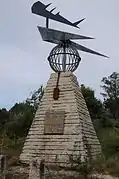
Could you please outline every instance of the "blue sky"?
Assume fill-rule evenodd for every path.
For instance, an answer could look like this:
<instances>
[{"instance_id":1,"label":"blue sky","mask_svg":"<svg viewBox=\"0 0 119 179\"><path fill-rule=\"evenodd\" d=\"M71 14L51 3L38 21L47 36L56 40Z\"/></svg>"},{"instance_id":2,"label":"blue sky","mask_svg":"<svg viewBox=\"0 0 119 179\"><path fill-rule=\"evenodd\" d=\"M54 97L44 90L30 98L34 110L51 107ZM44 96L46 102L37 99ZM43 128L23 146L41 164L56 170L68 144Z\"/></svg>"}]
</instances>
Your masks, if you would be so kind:
<instances>
[{"instance_id":1,"label":"blue sky","mask_svg":"<svg viewBox=\"0 0 119 179\"><path fill-rule=\"evenodd\" d=\"M35 1L33 0L1 0L0 11L0 108L6 107L9 108L17 102L23 101L29 96L30 92L38 88L42 84L46 84L49 77L52 71L49 66L47 61L47 57L53 45L43 42L37 29L37 25L45 26L45 19L41 17L36 16L32 14L30 9L32 5ZM119 47L119 9L118 11L119 4L119 0L107 0L103 1L93 0L88 1L86 0L72 0L68 1L56 0L51 0L52 4L49 10L54 7L58 7L57 8L54 13L60 11L62 15L73 22L81 18L86 17L86 19L80 26L80 30L54 22L50 22L52 28L63 30L74 33L85 35L92 36L96 38L95 40L79 41L77 42L79 43L93 49L110 56L110 59L107 59L85 53L79 52L82 60L78 69L75 74L77 75L79 82L91 87L95 90L96 96L100 98L100 90L101 80L103 76L108 76L114 71L119 72L119 55L118 51ZM42 0L43 3L47 4L50 2L47 0Z\"/></svg>"}]
</instances>

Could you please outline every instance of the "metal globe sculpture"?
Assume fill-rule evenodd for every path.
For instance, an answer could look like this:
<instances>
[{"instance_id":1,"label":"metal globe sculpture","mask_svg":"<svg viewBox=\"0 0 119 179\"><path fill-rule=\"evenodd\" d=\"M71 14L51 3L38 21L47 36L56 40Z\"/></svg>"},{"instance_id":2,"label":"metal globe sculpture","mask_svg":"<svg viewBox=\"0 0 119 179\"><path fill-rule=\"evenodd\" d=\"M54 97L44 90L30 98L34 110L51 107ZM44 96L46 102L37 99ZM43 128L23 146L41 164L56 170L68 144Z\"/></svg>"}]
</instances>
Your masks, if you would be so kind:
<instances>
[{"instance_id":1,"label":"metal globe sculpture","mask_svg":"<svg viewBox=\"0 0 119 179\"><path fill-rule=\"evenodd\" d=\"M79 63L81 60L81 59L78 52L76 48L67 43L62 43L58 45L53 48L48 58L49 63L51 68L56 72L64 72L69 71L73 72L78 68L79 64Z\"/></svg>"},{"instance_id":2,"label":"metal globe sculpture","mask_svg":"<svg viewBox=\"0 0 119 179\"><path fill-rule=\"evenodd\" d=\"M52 69L56 72L64 72L69 71L74 72L77 68L81 59L79 55L78 50L96 55L97 55L108 58L107 56L88 48L84 46L74 42L74 40L83 40L94 39L91 37L65 32L49 28L49 21L50 19L76 28L79 28L79 26L78 26L85 18L79 20L75 22L72 22L67 19L60 14L60 12L59 12L55 14L52 12L56 9L54 7L50 12L47 8L51 5L51 3L46 5L39 1L38 1L34 3L31 9L32 9L32 13L46 18L46 27L38 26L38 29L41 35L43 41L50 43L53 43L57 45L58 46L54 47L50 54L48 58L49 63Z\"/></svg>"}]
</instances>

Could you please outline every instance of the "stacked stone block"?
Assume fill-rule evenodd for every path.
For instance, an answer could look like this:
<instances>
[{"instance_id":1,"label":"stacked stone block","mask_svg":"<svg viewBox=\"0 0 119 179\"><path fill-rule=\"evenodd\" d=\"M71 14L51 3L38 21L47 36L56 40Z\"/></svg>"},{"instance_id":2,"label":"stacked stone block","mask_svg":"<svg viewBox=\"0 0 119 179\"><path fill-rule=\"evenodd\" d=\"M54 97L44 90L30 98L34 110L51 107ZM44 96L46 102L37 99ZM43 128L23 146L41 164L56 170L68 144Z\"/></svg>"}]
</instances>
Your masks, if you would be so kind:
<instances>
[{"instance_id":1,"label":"stacked stone block","mask_svg":"<svg viewBox=\"0 0 119 179\"><path fill-rule=\"evenodd\" d=\"M34 158L41 160L45 160L45 163L50 164L55 164L63 166L69 166L71 163L71 159L73 156L73 160L79 158L79 155L82 162L89 158L93 158L97 156L101 151L100 144L98 139L92 122L85 102L84 98L82 94L76 77L70 72L64 72L66 73L61 73L59 82L59 86L60 92L58 101L53 99L53 91L56 86L58 74L56 73L51 74L50 78L45 89L44 95L37 111L34 119L25 142L22 153L20 157L21 161L27 163ZM46 114L49 110L54 113L61 112L65 112L64 125L63 134L44 134L45 122Z\"/></svg>"}]
</instances>

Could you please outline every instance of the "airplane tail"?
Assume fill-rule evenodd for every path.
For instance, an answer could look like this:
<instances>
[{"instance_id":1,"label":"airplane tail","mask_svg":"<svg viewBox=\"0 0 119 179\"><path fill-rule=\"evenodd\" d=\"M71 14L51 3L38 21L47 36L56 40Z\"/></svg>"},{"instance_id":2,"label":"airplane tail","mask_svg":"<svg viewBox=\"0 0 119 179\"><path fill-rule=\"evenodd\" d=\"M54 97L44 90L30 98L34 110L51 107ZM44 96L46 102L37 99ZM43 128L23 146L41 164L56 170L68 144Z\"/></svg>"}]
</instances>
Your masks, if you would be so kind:
<instances>
[{"instance_id":1,"label":"airplane tail","mask_svg":"<svg viewBox=\"0 0 119 179\"><path fill-rule=\"evenodd\" d=\"M73 23L74 26L76 26L81 23L81 22L85 20L85 18L82 19Z\"/></svg>"},{"instance_id":2,"label":"airplane tail","mask_svg":"<svg viewBox=\"0 0 119 179\"><path fill-rule=\"evenodd\" d=\"M57 14L54 15L52 12L56 9L54 8L50 11L47 10L47 6L48 8L51 4L51 3L46 5L39 1L35 2L37 3L34 3L31 9L33 14L39 15L47 18L48 20L48 18L53 20L58 21L65 24L78 28L79 28L78 25L79 24L85 19L82 19L73 23L66 19L62 16L61 16L59 11Z\"/></svg>"}]
</instances>

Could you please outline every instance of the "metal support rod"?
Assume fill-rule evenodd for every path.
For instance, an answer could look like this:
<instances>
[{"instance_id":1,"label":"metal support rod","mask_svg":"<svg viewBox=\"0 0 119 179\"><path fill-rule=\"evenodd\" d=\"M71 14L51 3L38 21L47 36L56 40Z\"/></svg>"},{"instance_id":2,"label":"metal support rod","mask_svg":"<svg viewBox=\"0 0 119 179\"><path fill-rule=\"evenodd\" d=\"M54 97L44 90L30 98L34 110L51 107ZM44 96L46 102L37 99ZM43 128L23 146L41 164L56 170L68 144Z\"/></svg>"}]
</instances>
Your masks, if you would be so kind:
<instances>
[{"instance_id":1,"label":"metal support rod","mask_svg":"<svg viewBox=\"0 0 119 179\"><path fill-rule=\"evenodd\" d=\"M62 64L63 72L67 71L66 70L66 43L64 41L63 46L63 59Z\"/></svg>"},{"instance_id":2,"label":"metal support rod","mask_svg":"<svg viewBox=\"0 0 119 179\"><path fill-rule=\"evenodd\" d=\"M49 18L46 18L46 28L49 28Z\"/></svg>"},{"instance_id":3,"label":"metal support rod","mask_svg":"<svg viewBox=\"0 0 119 179\"><path fill-rule=\"evenodd\" d=\"M53 97L54 100L58 100L59 99L59 95L60 91L59 87L60 73L61 72L58 72L58 76L56 86L56 88L54 88Z\"/></svg>"}]
</instances>

